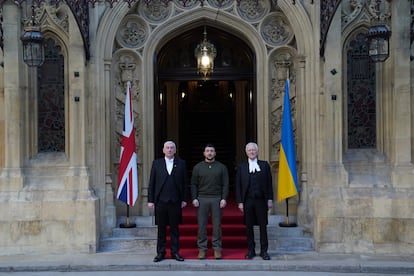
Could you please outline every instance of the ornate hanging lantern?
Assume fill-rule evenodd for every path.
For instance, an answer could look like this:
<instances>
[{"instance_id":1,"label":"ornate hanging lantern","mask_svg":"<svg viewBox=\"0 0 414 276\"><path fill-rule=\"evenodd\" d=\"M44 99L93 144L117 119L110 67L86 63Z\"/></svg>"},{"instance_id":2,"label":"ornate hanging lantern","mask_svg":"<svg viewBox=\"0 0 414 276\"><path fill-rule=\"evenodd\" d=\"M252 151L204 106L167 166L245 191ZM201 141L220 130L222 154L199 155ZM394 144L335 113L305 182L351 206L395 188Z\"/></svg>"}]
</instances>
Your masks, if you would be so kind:
<instances>
[{"instance_id":1,"label":"ornate hanging lantern","mask_svg":"<svg viewBox=\"0 0 414 276\"><path fill-rule=\"evenodd\" d=\"M203 40L200 44L199 43L195 49L195 56L197 60L197 72L203 74L204 78L208 75L212 73L214 68L214 60L216 56L217 52L215 46L207 40L207 34L206 27L204 27L204 38Z\"/></svg>"}]
</instances>

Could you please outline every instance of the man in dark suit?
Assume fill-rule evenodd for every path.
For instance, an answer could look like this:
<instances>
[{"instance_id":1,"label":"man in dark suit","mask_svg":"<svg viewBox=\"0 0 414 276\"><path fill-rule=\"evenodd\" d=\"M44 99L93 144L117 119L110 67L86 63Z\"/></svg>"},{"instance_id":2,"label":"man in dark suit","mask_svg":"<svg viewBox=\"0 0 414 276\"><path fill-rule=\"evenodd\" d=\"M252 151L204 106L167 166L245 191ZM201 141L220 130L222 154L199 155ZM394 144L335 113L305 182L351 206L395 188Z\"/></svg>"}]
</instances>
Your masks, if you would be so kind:
<instances>
[{"instance_id":1,"label":"man in dark suit","mask_svg":"<svg viewBox=\"0 0 414 276\"><path fill-rule=\"evenodd\" d=\"M157 254L153 261L156 262L162 261L165 257L166 251L166 243L167 225L169 227L171 242L170 250L172 258L178 261L184 261L183 257L179 255L179 225L182 221L182 209L187 205L188 185L188 180L186 162L183 160L175 157L176 149L175 143L171 141L166 141L163 148L164 157L153 161L150 176L148 191L148 208L155 208L155 222L158 226L157 241Z\"/></svg>"},{"instance_id":2,"label":"man in dark suit","mask_svg":"<svg viewBox=\"0 0 414 276\"><path fill-rule=\"evenodd\" d=\"M271 260L267 252L268 248L267 226L268 222L268 210L273 206L273 195L272 176L268 162L257 159L258 152L258 148L257 144L252 142L247 144L245 150L248 160L239 165L236 176L236 200L239 209L243 212L244 222L246 226L246 231L248 252L245 256L246 259L251 259L256 256L255 248L254 229L254 225L259 225L260 231L260 256L265 260Z\"/></svg>"}]
</instances>

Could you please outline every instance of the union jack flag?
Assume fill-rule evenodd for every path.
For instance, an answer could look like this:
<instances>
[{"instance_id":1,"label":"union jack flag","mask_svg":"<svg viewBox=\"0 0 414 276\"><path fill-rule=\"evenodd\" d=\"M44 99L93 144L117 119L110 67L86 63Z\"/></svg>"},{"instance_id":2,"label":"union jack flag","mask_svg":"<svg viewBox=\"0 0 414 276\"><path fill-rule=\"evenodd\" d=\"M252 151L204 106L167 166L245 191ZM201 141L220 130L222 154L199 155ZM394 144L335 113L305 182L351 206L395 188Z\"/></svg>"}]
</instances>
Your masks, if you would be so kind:
<instances>
[{"instance_id":1,"label":"union jack flag","mask_svg":"<svg viewBox=\"0 0 414 276\"><path fill-rule=\"evenodd\" d=\"M120 157L120 163L118 175L118 185L117 198L128 205L133 206L138 196L138 184L137 161L137 156L135 150L136 148L135 139L134 118L131 91L131 85L128 80L127 86L125 104L124 120L121 144Z\"/></svg>"}]
</instances>

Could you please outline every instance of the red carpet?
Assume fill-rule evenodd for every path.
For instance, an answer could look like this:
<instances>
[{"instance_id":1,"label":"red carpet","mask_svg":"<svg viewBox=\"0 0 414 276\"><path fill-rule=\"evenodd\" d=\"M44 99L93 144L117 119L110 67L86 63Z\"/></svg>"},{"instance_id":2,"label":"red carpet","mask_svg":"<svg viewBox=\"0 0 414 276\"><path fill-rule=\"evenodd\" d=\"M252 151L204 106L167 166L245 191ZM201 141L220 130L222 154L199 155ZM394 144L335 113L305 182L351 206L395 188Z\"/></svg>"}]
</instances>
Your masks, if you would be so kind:
<instances>
[{"instance_id":1,"label":"red carpet","mask_svg":"<svg viewBox=\"0 0 414 276\"><path fill-rule=\"evenodd\" d=\"M237 208L236 203L230 201L227 206L223 209L222 228L222 255L223 259L244 259L244 257L247 252L247 246L245 232L245 226L243 223L243 217L241 212ZM180 225L180 254L186 259L197 259L198 254L197 239L197 228L198 230L197 222L196 209L190 204L183 209L183 224ZM213 249L211 247L211 240L212 226L210 221L207 228L208 234L208 245L209 249L207 252L207 259L214 259Z\"/></svg>"}]
</instances>

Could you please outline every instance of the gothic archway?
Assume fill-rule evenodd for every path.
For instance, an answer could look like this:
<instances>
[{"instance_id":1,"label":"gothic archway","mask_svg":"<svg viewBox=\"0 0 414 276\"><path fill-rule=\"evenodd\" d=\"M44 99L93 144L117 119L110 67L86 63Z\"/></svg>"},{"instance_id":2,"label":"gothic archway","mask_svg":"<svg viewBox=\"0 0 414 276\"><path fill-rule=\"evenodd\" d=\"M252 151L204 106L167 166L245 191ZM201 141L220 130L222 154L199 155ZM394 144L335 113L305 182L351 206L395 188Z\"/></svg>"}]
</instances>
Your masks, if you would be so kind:
<instances>
[{"instance_id":1,"label":"gothic archway","mask_svg":"<svg viewBox=\"0 0 414 276\"><path fill-rule=\"evenodd\" d=\"M175 140L178 146L180 156L186 159L189 165L189 171L202 157L202 148L207 143L215 144L217 152L217 159L227 165L229 171L232 187L236 165L244 158L243 149L245 144L249 141L255 141L257 136L256 121L256 92L254 88L255 76L254 72L255 62L254 53L246 43L238 37L218 28L207 26L209 41L214 44L217 50L217 56L214 61L215 67L213 73L205 77L197 73L196 62L194 55L194 50L202 38L203 26L199 26L185 32L168 41L155 57L157 71L155 85L154 101L155 135L155 154L157 158L162 155L161 146L165 140Z\"/></svg>"}]
</instances>

